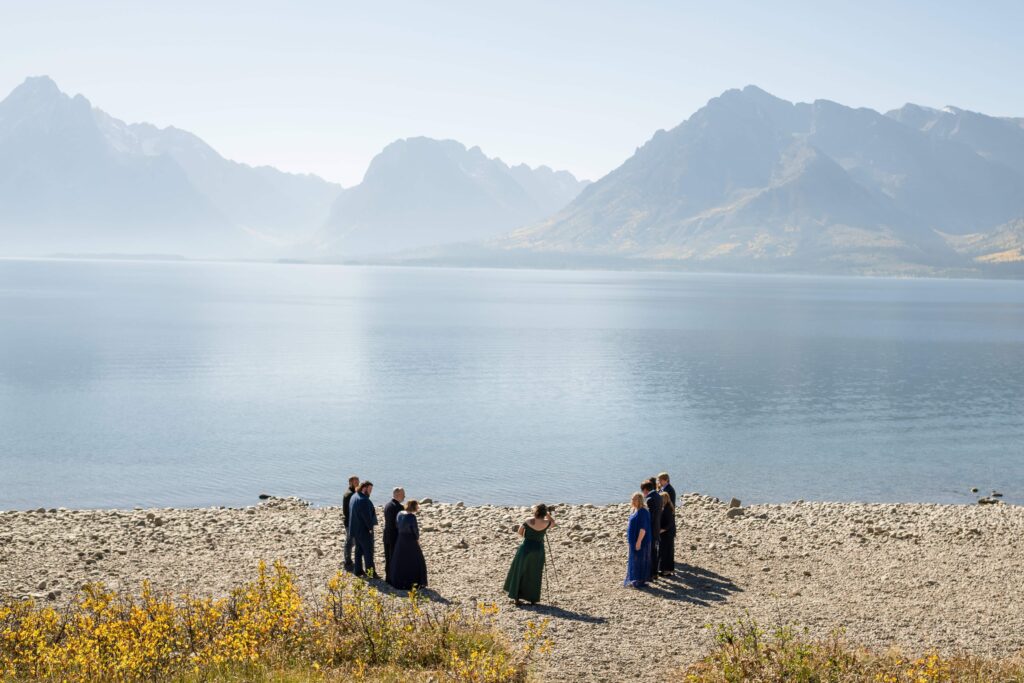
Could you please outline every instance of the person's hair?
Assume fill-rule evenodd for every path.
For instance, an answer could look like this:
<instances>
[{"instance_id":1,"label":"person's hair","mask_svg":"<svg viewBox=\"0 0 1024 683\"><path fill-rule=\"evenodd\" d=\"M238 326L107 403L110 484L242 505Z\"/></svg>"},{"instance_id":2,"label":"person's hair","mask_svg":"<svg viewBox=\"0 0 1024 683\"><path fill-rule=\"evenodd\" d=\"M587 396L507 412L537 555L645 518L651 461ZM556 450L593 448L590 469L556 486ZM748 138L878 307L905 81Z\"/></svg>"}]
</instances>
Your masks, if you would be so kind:
<instances>
[{"instance_id":1,"label":"person's hair","mask_svg":"<svg viewBox=\"0 0 1024 683\"><path fill-rule=\"evenodd\" d=\"M660 496L662 500L663 506L669 509L673 509L672 508L671 498L668 492L661 492Z\"/></svg>"},{"instance_id":2,"label":"person's hair","mask_svg":"<svg viewBox=\"0 0 1024 683\"><path fill-rule=\"evenodd\" d=\"M646 507L645 502L644 495L639 492L635 492L631 498L631 504L634 508L639 509Z\"/></svg>"},{"instance_id":3,"label":"person's hair","mask_svg":"<svg viewBox=\"0 0 1024 683\"><path fill-rule=\"evenodd\" d=\"M399 493L404 493L405 491L403 487L399 486L393 489L392 494L393 496Z\"/></svg>"},{"instance_id":4,"label":"person's hair","mask_svg":"<svg viewBox=\"0 0 1024 683\"><path fill-rule=\"evenodd\" d=\"M370 481L364 481L359 484L358 490L361 491L369 487L373 487L373 483Z\"/></svg>"},{"instance_id":5,"label":"person's hair","mask_svg":"<svg viewBox=\"0 0 1024 683\"><path fill-rule=\"evenodd\" d=\"M641 483L640 486L641 491L647 492L655 489L656 488L649 479Z\"/></svg>"},{"instance_id":6,"label":"person's hair","mask_svg":"<svg viewBox=\"0 0 1024 683\"><path fill-rule=\"evenodd\" d=\"M539 503L533 506L532 511L534 518L542 519L548 515L548 505L541 503Z\"/></svg>"},{"instance_id":7,"label":"person's hair","mask_svg":"<svg viewBox=\"0 0 1024 683\"><path fill-rule=\"evenodd\" d=\"M663 480L667 482L671 481L670 480L670 475L666 472L662 472L657 475L657 479L659 480Z\"/></svg>"},{"instance_id":8,"label":"person's hair","mask_svg":"<svg viewBox=\"0 0 1024 683\"><path fill-rule=\"evenodd\" d=\"M411 499L406 503L405 508L406 512L414 513L418 511L419 507L419 502L415 499Z\"/></svg>"},{"instance_id":9,"label":"person's hair","mask_svg":"<svg viewBox=\"0 0 1024 683\"><path fill-rule=\"evenodd\" d=\"M350 485L352 484L353 480L355 481L357 486L358 486L359 482L359 477L355 475L350 475L347 480Z\"/></svg>"}]
</instances>

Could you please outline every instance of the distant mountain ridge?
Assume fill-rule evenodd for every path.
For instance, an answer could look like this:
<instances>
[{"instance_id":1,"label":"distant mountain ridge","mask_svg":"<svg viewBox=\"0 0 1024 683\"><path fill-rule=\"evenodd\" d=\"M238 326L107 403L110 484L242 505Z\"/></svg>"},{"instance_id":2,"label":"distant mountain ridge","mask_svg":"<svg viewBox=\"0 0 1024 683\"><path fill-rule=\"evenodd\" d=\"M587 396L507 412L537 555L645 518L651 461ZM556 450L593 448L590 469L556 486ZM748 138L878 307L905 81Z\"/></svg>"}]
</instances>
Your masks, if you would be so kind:
<instances>
[{"instance_id":1,"label":"distant mountain ridge","mask_svg":"<svg viewBox=\"0 0 1024 683\"><path fill-rule=\"evenodd\" d=\"M412 137L389 144L372 162L362 183L348 190L315 176L285 173L271 167L253 167L226 159L198 137L178 128L126 123L96 108L83 95L67 96L48 76L29 78L0 103L0 254L26 255L55 253L164 254L209 257L349 259L452 242L484 240L548 216L567 204L587 184L564 171L508 165L454 141Z\"/></svg>"},{"instance_id":2,"label":"distant mountain ridge","mask_svg":"<svg viewBox=\"0 0 1024 683\"><path fill-rule=\"evenodd\" d=\"M884 113L823 100L793 104L753 86L724 92L671 131L659 131L620 166L593 184L547 167L512 166L456 141L414 137L394 141L372 160L362 182L348 190L312 175L291 174L226 160L200 138L177 128L125 123L92 106L82 95L67 96L47 76L28 79L0 103L0 255L67 254L142 254L504 266L669 268L850 274L1024 276L1024 119L990 116L954 107L935 109L912 104Z\"/></svg>"},{"instance_id":3,"label":"distant mountain ridge","mask_svg":"<svg viewBox=\"0 0 1024 683\"><path fill-rule=\"evenodd\" d=\"M268 167L255 168L224 159L195 135L173 128L160 129L148 124L127 124L94 107L83 95L67 96L48 77L29 78L0 103L0 249L3 253L90 252L147 253L185 253L191 255L247 256L272 254L277 244L305 240L322 224L341 187L313 176L290 175Z\"/></svg>"},{"instance_id":4,"label":"distant mountain ridge","mask_svg":"<svg viewBox=\"0 0 1024 683\"><path fill-rule=\"evenodd\" d=\"M1014 232L1003 228L1024 216L1024 131L1017 120L997 119L958 110L936 111L910 105L887 115L868 109L854 109L825 100L793 104L750 86L718 96L672 131L660 131L622 165L584 190L572 203L551 218L490 243L488 259L498 253L582 255L615 259L641 266L646 262L728 270L909 274L968 271L986 263L985 254L967 253L959 236L1003 233L1002 247Z\"/></svg>"},{"instance_id":5,"label":"distant mountain ridge","mask_svg":"<svg viewBox=\"0 0 1024 683\"><path fill-rule=\"evenodd\" d=\"M336 201L326 226L317 238L323 253L352 257L380 255L448 243L471 242L492 238L514 228L540 220L568 204L587 184L565 171L555 171L545 166L531 168L523 164L511 168L501 160L485 156L479 147L468 148L456 141L417 137L395 141L372 160L362 182L344 193Z\"/></svg>"}]
</instances>

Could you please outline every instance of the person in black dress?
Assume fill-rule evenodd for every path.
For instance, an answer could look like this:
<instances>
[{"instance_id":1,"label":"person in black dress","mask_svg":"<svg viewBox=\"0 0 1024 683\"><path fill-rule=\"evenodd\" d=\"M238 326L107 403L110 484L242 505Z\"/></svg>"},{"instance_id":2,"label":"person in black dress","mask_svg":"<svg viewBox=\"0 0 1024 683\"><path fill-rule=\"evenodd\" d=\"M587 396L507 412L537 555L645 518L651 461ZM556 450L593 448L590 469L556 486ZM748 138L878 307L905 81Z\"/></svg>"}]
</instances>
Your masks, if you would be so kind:
<instances>
[{"instance_id":1,"label":"person in black dress","mask_svg":"<svg viewBox=\"0 0 1024 683\"><path fill-rule=\"evenodd\" d=\"M671 576L674 572L674 546L676 531L675 508L667 491L661 491L660 495L662 500L662 508L659 553L659 562L658 573L662 576Z\"/></svg>"},{"instance_id":2,"label":"person in black dress","mask_svg":"<svg viewBox=\"0 0 1024 683\"><path fill-rule=\"evenodd\" d=\"M415 587L423 588L427 586L427 570L425 560L419 542L419 529L416 515L420 504L415 500L409 500L404 511L398 513L396 518L397 538L391 560L391 567L388 582L392 587L402 590L409 590Z\"/></svg>"},{"instance_id":3,"label":"person in black dress","mask_svg":"<svg viewBox=\"0 0 1024 683\"><path fill-rule=\"evenodd\" d=\"M404 510L402 503L405 497L405 490L401 487L395 487L393 491L392 499L383 507L384 524L383 529L383 540L385 564L385 580L387 581L390 574L392 554L398 537L396 522L397 515Z\"/></svg>"},{"instance_id":4,"label":"person in black dress","mask_svg":"<svg viewBox=\"0 0 1024 683\"><path fill-rule=\"evenodd\" d=\"M671 539L671 544L668 549L668 556L663 549L660 560L661 571L670 574L674 572L674 549L675 545L677 524L675 515L677 507L677 499L676 492L670 481L670 475L666 472L661 472L657 476L658 491L664 493L668 494L672 508L672 517L671 524L672 528Z\"/></svg>"},{"instance_id":5,"label":"person in black dress","mask_svg":"<svg viewBox=\"0 0 1024 683\"><path fill-rule=\"evenodd\" d=\"M650 522L652 531L651 546L650 580L654 580L658 576L659 558L659 545L660 535L659 531L662 527L662 502L660 494L656 491L655 478L651 478L641 484L641 491L644 495L647 508L651 518Z\"/></svg>"},{"instance_id":6,"label":"person in black dress","mask_svg":"<svg viewBox=\"0 0 1024 683\"><path fill-rule=\"evenodd\" d=\"M353 571L353 556L354 542L352 536L349 532L350 512L351 499L358 487L360 482L359 477L353 475L348 478L348 488L343 497L343 502L342 509L345 532L344 559L344 567L346 571Z\"/></svg>"}]
</instances>

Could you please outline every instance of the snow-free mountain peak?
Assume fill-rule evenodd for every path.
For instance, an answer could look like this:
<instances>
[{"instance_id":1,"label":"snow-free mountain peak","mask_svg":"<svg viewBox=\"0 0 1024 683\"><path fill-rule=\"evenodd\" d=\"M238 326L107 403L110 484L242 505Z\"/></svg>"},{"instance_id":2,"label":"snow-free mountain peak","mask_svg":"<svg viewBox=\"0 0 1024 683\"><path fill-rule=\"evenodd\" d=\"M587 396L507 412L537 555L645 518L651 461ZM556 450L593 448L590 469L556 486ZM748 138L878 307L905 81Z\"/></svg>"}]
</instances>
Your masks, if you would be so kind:
<instances>
[{"instance_id":1,"label":"snow-free mountain peak","mask_svg":"<svg viewBox=\"0 0 1024 683\"><path fill-rule=\"evenodd\" d=\"M680 266L758 270L849 272L928 272L964 263L947 236L980 234L1024 216L1024 175L1017 170L1024 161L1022 130L1011 122L961 110L946 112L911 105L885 115L867 108L853 108L827 100L793 104L754 86L724 92L672 130L657 133L631 157L551 218L494 242L496 249L520 252L574 254L591 259L626 259L637 264L652 260L677 262Z\"/></svg>"},{"instance_id":2,"label":"snow-free mountain peak","mask_svg":"<svg viewBox=\"0 0 1024 683\"><path fill-rule=\"evenodd\" d=\"M555 172L545 167L534 169L524 165L510 167L500 159L490 158L478 147L468 147L454 140L439 140L421 136L398 140L388 145L372 160L361 184L348 190L338 198L327 225L318 238L321 253L335 257L354 258L385 254L455 242L468 242L489 239L513 228L542 219L563 207L576 196L585 184L566 172Z\"/></svg>"},{"instance_id":3,"label":"snow-free mountain peak","mask_svg":"<svg viewBox=\"0 0 1024 683\"><path fill-rule=\"evenodd\" d=\"M341 188L315 177L287 174L268 168L257 169L225 159L198 137L178 129L126 123L92 106L83 95L68 96L47 76L29 78L0 102L0 254L91 253L174 253L195 256L253 256L270 254L283 245L305 241L324 221Z\"/></svg>"}]
</instances>

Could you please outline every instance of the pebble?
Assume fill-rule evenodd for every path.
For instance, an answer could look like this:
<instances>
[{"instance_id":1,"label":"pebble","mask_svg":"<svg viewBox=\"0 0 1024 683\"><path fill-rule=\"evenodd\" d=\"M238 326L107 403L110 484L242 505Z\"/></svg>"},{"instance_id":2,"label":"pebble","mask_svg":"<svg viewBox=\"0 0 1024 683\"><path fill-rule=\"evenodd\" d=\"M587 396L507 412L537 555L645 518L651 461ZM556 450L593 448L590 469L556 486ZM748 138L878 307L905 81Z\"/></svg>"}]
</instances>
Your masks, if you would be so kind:
<instances>
[{"instance_id":1,"label":"pebble","mask_svg":"<svg viewBox=\"0 0 1024 683\"><path fill-rule=\"evenodd\" d=\"M709 645L704 626L750 617L765 625L797 623L824 637L841 625L850 641L884 649L893 646L1009 656L1024 649L1024 570L1024 510L1017 506L804 503L730 508L710 496L686 496L677 513L676 576L645 591L624 591L626 505L569 505L558 508L563 525L551 531L541 606L524 610L507 609L501 586L520 540L514 532L528 513L527 506L458 507L441 503L423 512L421 543L430 570L431 590L453 604L498 603L497 626L518 640L528 620L551 618L552 653L538 661L537 680L630 680L656 660L671 668L699 658ZM193 510L69 511L55 519L22 513L0 515L0 598L33 594L40 600L70 600L80 584L91 580L129 588L150 577L158 590L223 595L232 587L253 577L258 559L281 559L295 572L298 585L313 592L339 569L344 542L338 507L317 508L296 499L270 498L254 507ZM651 616L673 637L671 652L663 651L664 640L649 638ZM725 524L724 514L746 515Z\"/></svg>"}]
</instances>

